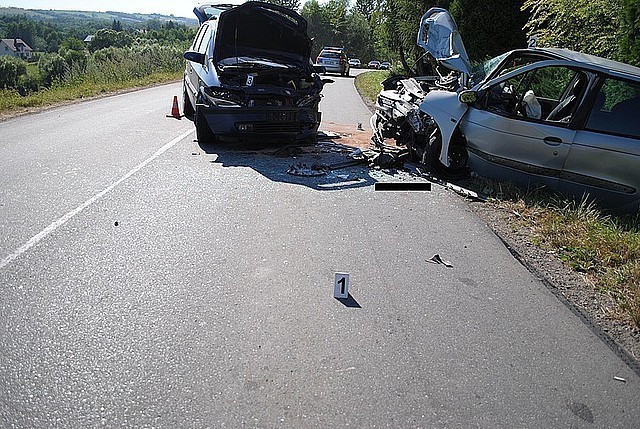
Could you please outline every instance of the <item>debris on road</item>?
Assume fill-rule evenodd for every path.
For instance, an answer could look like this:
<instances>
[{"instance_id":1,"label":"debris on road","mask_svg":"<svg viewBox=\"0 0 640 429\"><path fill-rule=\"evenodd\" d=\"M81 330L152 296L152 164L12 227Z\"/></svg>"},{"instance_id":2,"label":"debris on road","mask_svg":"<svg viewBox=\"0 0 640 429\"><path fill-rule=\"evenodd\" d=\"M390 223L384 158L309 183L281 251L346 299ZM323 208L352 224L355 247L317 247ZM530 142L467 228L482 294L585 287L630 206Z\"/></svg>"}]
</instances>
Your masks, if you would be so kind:
<instances>
[{"instance_id":1,"label":"debris on road","mask_svg":"<svg viewBox=\"0 0 640 429\"><path fill-rule=\"evenodd\" d=\"M380 152L374 157L372 161L374 165L378 166L384 169L401 168L405 165L401 155L396 154L387 152Z\"/></svg>"},{"instance_id":2,"label":"debris on road","mask_svg":"<svg viewBox=\"0 0 640 429\"><path fill-rule=\"evenodd\" d=\"M444 265L449 268L452 268L453 266L450 262L442 259L439 254L436 254L431 258L424 261L436 264L440 264Z\"/></svg>"},{"instance_id":3,"label":"debris on road","mask_svg":"<svg viewBox=\"0 0 640 429\"><path fill-rule=\"evenodd\" d=\"M315 164L308 166L302 162L301 164L297 164L291 165L287 171L287 173L292 175L299 176L304 176L308 177L319 176L325 175L329 169L326 165Z\"/></svg>"},{"instance_id":4,"label":"debris on road","mask_svg":"<svg viewBox=\"0 0 640 429\"><path fill-rule=\"evenodd\" d=\"M615 376L612 378L617 381L624 382L622 383L626 382L626 379L621 377Z\"/></svg>"}]
</instances>

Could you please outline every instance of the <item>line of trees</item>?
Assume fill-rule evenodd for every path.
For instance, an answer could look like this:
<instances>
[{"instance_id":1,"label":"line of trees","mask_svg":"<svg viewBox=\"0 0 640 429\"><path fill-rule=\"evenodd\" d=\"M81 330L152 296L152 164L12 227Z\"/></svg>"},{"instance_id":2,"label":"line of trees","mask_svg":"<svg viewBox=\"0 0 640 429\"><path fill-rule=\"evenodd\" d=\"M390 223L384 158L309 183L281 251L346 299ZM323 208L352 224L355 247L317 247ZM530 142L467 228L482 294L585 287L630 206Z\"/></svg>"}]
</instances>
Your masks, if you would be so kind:
<instances>
[{"instance_id":1,"label":"line of trees","mask_svg":"<svg viewBox=\"0 0 640 429\"><path fill-rule=\"evenodd\" d=\"M147 28L138 29L130 28L125 29L117 19L110 23L100 22L109 27L95 29L96 23L91 21L80 27L73 26L69 28L46 21L37 21L21 16L0 16L0 37L5 38L20 38L37 51L32 57L30 66L25 60L8 56L0 56L0 89L17 90L22 96L50 87L56 83L79 82L86 76L96 81L111 79L123 79L147 75L157 71L176 71L185 66L182 55L193 39L196 29L170 21L164 22L153 20L147 21ZM93 35L93 39L85 44L86 31Z\"/></svg>"},{"instance_id":2,"label":"line of trees","mask_svg":"<svg viewBox=\"0 0 640 429\"><path fill-rule=\"evenodd\" d=\"M314 39L314 57L323 46L344 46L352 57L358 57L365 61L372 59L400 60L407 71L418 72L416 65L422 53L416 46L416 39L421 16L431 7L448 8L456 21L470 57L474 61L480 61L512 49L524 47L529 36L538 36L539 46L566 48L618 60L640 67L640 0L357 0L352 4L347 0L331 0L321 3L317 0L309 0L301 6L300 0L267 0L299 11L309 21L309 33Z\"/></svg>"},{"instance_id":3,"label":"line of trees","mask_svg":"<svg viewBox=\"0 0 640 429\"><path fill-rule=\"evenodd\" d=\"M431 7L448 8L456 21L470 57L477 62L515 48L525 47L528 36L537 35L540 46L562 47L618 60L640 67L640 0L354 0L331 0L321 3L317 0L308 0L303 4L298 0L267 0L299 11L309 22L308 32L314 40L314 59L323 46L344 46L351 57L358 57L364 62L374 59L401 62L405 73L420 73L422 51L415 46L421 16ZM127 28L118 20L109 21L75 20L61 26L52 21L40 20L36 21L20 15L1 15L0 20L0 37L5 38L21 38L36 51L47 53L37 55L39 75L25 73L21 63L5 58L0 59L0 88L21 88L21 92L48 85L72 69L83 69L93 54L107 48L129 48L138 46L179 47L186 49L194 36L195 28L169 21L149 20L142 29ZM81 40L92 33L95 37L87 47Z\"/></svg>"}]
</instances>

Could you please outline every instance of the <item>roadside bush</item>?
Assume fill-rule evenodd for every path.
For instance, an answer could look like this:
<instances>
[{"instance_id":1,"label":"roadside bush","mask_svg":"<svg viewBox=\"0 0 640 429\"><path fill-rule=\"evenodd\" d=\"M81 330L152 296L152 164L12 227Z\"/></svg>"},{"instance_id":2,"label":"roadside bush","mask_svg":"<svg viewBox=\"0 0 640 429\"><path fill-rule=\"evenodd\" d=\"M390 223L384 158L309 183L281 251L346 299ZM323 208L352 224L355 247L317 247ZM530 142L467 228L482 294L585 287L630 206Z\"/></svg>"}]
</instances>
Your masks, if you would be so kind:
<instances>
[{"instance_id":1,"label":"roadside bush","mask_svg":"<svg viewBox=\"0 0 640 429\"><path fill-rule=\"evenodd\" d=\"M60 54L65 60L69 68L75 67L79 67L81 69L85 69L87 64L87 53L83 50L78 50L61 48L59 52Z\"/></svg>"},{"instance_id":2,"label":"roadside bush","mask_svg":"<svg viewBox=\"0 0 640 429\"><path fill-rule=\"evenodd\" d=\"M29 94L37 92L40 88L42 82L39 75L35 74L26 74L19 77L17 88L18 91L21 96L25 96Z\"/></svg>"},{"instance_id":3,"label":"roadside bush","mask_svg":"<svg viewBox=\"0 0 640 429\"><path fill-rule=\"evenodd\" d=\"M43 84L48 87L56 80L63 80L69 68L64 58L56 53L54 54L43 55L40 59L38 66L42 79Z\"/></svg>"},{"instance_id":4,"label":"roadside bush","mask_svg":"<svg viewBox=\"0 0 640 429\"><path fill-rule=\"evenodd\" d=\"M0 56L0 88L17 88L18 82L21 76L26 74L26 64L24 60L8 56Z\"/></svg>"}]
</instances>

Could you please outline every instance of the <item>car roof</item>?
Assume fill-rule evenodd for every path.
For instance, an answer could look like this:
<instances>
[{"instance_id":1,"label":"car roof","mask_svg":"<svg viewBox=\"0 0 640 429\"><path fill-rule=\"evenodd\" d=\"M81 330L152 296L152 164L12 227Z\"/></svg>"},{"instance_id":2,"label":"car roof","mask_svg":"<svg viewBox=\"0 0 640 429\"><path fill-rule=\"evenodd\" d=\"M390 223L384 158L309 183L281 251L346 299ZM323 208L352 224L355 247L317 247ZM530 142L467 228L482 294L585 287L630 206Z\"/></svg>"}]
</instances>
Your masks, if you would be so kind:
<instances>
[{"instance_id":1,"label":"car roof","mask_svg":"<svg viewBox=\"0 0 640 429\"><path fill-rule=\"evenodd\" d=\"M535 48L531 50L546 52L565 60L577 63L581 65L593 68L598 68L606 72L616 72L632 76L635 78L640 79L640 68L631 65L608 59L592 55L561 48Z\"/></svg>"}]
</instances>

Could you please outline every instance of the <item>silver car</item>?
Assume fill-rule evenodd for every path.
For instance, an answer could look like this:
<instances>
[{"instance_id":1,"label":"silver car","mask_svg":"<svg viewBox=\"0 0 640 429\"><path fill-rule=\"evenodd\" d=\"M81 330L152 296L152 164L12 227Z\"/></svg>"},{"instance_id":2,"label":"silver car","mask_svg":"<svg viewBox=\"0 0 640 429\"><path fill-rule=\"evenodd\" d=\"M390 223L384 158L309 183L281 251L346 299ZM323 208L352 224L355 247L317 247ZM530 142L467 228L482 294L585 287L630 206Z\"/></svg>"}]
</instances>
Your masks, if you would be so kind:
<instances>
[{"instance_id":1,"label":"silver car","mask_svg":"<svg viewBox=\"0 0 640 429\"><path fill-rule=\"evenodd\" d=\"M444 72L434 79L407 79L380 93L375 123L380 131L392 121L396 137L436 171L451 175L459 174L469 168L487 177L513 181L525 186L542 183L554 190L577 197L587 195L608 208L623 212L637 211L640 205L640 68L593 56L562 49L539 49L534 47L508 52L472 69L454 23L446 10L433 8L426 13L421 22L417 43L433 56ZM398 108L403 92L411 93L415 103ZM399 130L404 125L405 142Z\"/></svg>"},{"instance_id":2,"label":"silver car","mask_svg":"<svg viewBox=\"0 0 640 429\"><path fill-rule=\"evenodd\" d=\"M343 47L324 47L317 57L315 65L319 67L324 67L326 73L338 73L344 76L349 76L350 62Z\"/></svg>"}]
</instances>

